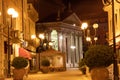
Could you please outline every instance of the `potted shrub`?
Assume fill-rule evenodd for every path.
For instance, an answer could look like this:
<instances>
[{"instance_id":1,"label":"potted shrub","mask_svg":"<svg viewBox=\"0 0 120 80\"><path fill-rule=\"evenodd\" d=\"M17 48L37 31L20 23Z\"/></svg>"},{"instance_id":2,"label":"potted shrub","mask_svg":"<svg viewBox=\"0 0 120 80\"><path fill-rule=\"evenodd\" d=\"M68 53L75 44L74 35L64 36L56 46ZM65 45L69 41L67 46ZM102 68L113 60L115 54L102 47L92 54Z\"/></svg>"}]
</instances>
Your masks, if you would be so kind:
<instances>
[{"instance_id":1,"label":"potted shrub","mask_svg":"<svg viewBox=\"0 0 120 80\"><path fill-rule=\"evenodd\" d=\"M91 71L91 76L92 80L108 80L109 76L109 73L106 67L107 67L111 64L113 63L114 55L113 49L111 47L103 45L94 45L90 47L85 53L85 59L84 57L85 64L91 69L90 73Z\"/></svg>"},{"instance_id":2,"label":"potted shrub","mask_svg":"<svg viewBox=\"0 0 120 80\"><path fill-rule=\"evenodd\" d=\"M85 59L81 59L79 63L79 70L81 70L83 74L86 74L86 66L84 60Z\"/></svg>"},{"instance_id":3,"label":"potted shrub","mask_svg":"<svg viewBox=\"0 0 120 80\"><path fill-rule=\"evenodd\" d=\"M41 63L42 67L41 71L44 73L48 73L49 72L49 68L48 68L50 65L50 61L47 59L42 59Z\"/></svg>"},{"instance_id":4,"label":"potted shrub","mask_svg":"<svg viewBox=\"0 0 120 80\"><path fill-rule=\"evenodd\" d=\"M22 57L15 57L12 62L12 66L14 67L13 72L13 79L16 80L23 80L23 78L27 73L26 69L24 68L28 66L28 62L27 59L26 59Z\"/></svg>"}]
</instances>

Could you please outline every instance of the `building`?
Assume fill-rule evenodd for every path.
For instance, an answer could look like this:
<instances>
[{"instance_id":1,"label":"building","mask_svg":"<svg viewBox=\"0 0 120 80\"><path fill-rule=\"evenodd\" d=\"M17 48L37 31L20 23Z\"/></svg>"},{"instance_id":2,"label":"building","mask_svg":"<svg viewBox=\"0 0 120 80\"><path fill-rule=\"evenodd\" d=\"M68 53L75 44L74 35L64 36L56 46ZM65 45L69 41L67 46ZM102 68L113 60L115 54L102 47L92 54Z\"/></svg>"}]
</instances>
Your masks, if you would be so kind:
<instances>
[{"instance_id":1,"label":"building","mask_svg":"<svg viewBox=\"0 0 120 80\"><path fill-rule=\"evenodd\" d=\"M7 77L11 75L11 65L10 65L13 58L17 56L20 56L20 48L22 48L27 51L25 48L29 47L26 45L29 44L30 48L28 49L32 50L27 53L30 55L31 55L32 51L36 48L31 44L31 35L35 34L35 23L38 19L38 14L37 12L32 5L33 4L28 3L27 0L0 0L0 46L1 44L0 53L1 51L0 58L0 79L5 78L3 77ZM12 15L8 15L7 13L8 9L10 9L11 8L15 10L13 11L18 13L18 16L15 15L17 14ZM16 16L16 18L13 18L13 16ZM31 61L32 61L32 57L31 56L28 57L31 57ZM34 14L34 18L33 16ZM23 57L25 57L24 55Z\"/></svg>"},{"instance_id":2,"label":"building","mask_svg":"<svg viewBox=\"0 0 120 80\"><path fill-rule=\"evenodd\" d=\"M103 2L104 6L104 8L103 6L104 11L108 13L108 30L109 28L108 32L109 31L108 35L109 33L108 40L109 38L108 42L109 40L109 45L114 45L113 40L114 39L113 36L114 32L113 34L113 27L115 27L115 43L116 45L115 46L117 51L118 59L120 58L120 26L119 28L120 22L120 6L119 1L115 0L114 0L114 6L111 5L113 4L113 3L108 5L104 3ZM113 18L114 20L114 26L113 23ZM113 10L114 8L114 11L111 10ZM114 18L113 16L114 13ZM113 9L111 8L113 7Z\"/></svg>"},{"instance_id":3,"label":"building","mask_svg":"<svg viewBox=\"0 0 120 80\"><path fill-rule=\"evenodd\" d=\"M59 20L58 17L56 21L52 22L37 23L36 26L36 30L37 34L36 32L37 36L39 33L44 33L46 37L49 40L47 41L52 41L53 43L53 44L52 48L56 50L60 51L66 55L66 66L67 68L78 67L79 60L83 58L82 43L83 45L82 40L82 29L81 31L79 24L80 26L80 21L76 14L74 13L71 14L63 19L64 20ZM49 21L49 18L48 19Z\"/></svg>"}]
</instances>

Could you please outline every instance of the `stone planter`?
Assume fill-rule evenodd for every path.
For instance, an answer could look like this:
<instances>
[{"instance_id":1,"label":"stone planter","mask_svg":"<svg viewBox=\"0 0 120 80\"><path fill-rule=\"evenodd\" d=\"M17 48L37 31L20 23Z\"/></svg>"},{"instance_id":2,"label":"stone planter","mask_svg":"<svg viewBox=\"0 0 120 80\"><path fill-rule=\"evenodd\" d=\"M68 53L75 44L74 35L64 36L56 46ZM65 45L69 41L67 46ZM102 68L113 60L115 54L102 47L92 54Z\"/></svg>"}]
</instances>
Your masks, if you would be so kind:
<instances>
[{"instance_id":1,"label":"stone planter","mask_svg":"<svg viewBox=\"0 0 120 80\"><path fill-rule=\"evenodd\" d=\"M24 76L28 75L27 74L27 69L21 68L23 69L13 69L13 80L23 80Z\"/></svg>"},{"instance_id":2,"label":"stone planter","mask_svg":"<svg viewBox=\"0 0 120 80\"><path fill-rule=\"evenodd\" d=\"M94 80L109 80L109 72L107 68L103 67L98 67L100 68L93 68L90 73L91 73L91 79Z\"/></svg>"},{"instance_id":3,"label":"stone planter","mask_svg":"<svg viewBox=\"0 0 120 80\"><path fill-rule=\"evenodd\" d=\"M5 78L4 77L0 77L0 80L5 80Z\"/></svg>"},{"instance_id":4,"label":"stone planter","mask_svg":"<svg viewBox=\"0 0 120 80\"><path fill-rule=\"evenodd\" d=\"M41 70L42 73L48 73L49 72L49 68L47 67L43 67Z\"/></svg>"}]
</instances>

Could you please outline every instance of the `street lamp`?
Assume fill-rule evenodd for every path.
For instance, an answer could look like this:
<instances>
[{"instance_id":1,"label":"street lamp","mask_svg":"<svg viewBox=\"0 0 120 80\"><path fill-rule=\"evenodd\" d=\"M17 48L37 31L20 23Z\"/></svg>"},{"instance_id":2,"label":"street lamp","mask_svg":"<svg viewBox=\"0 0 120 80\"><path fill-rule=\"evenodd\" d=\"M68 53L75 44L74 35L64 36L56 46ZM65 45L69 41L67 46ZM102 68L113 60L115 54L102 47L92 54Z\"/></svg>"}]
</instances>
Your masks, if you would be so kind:
<instances>
[{"instance_id":1,"label":"street lamp","mask_svg":"<svg viewBox=\"0 0 120 80\"><path fill-rule=\"evenodd\" d=\"M43 40L45 38L44 34L39 34L39 38Z\"/></svg>"},{"instance_id":2,"label":"street lamp","mask_svg":"<svg viewBox=\"0 0 120 80\"><path fill-rule=\"evenodd\" d=\"M94 22L93 27L95 31L94 40L96 45L96 42L98 39L97 35L96 37L97 32L96 34L98 26L98 25L99 24L95 23Z\"/></svg>"},{"instance_id":3,"label":"street lamp","mask_svg":"<svg viewBox=\"0 0 120 80\"><path fill-rule=\"evenodd\" d=\"M31 39L35 39L36 37L36 35L31 35Z\"/></svg>"},{"instance_id":4,"label":"street lamp","mask_svg":"<svg viewBox=\"0 0 120 80\"><path fill-rule=\"evenodd\" d=\"M91 38L92 37L88 36L86 37L86 41L91 42Z\"/></svg>"},{"instance_id":5,"label":"street lamp","mask_svg":"<svg viewBox=\"0 0 120 80\"><path fill-rule=\"evenodd\" d=\"M98 28L98 24L96 22L95 24L94 22L93 27L95 30L95 36L96 34L96 29Z\"/></svg>"},{"instance_id":6,"label":"street lamp","mask_svg":"<svg viewBox=\"0 0 120 80\"><path fill-rule=\"evenodd\" d=\"M85 36L85 30L87 29L88 25L85 21L83 24L82 22L81 28L84 32L83 31L84 34L84 38Z\"/></svg>"},{"instance_id":7,"label":"street lamp","mask_svg":"<svg viewBox=\"0 0 120 80\"><path fill-rule=\"evenodd\" d=\"M40 57L41 52L47 50L47 49L51 49L53 44L52 42L47 40L44 34L45 33L42 33L38 35L40 41L40 45L37 47L36 52L37 54L38 52L38 66L40 71L40 59L41 55ZM34 36L33 35L33 37L34 37Z\"/></svg>"},{"instance_id":8,"label":"street lamp","mask_svg":"<svg viewBox=\"0 0 120 80\"><path fill-rule=\"evenodd\" d=\"M83 59L84 57L84 53L87 49L87 45L85 43L86 39L85 41L86 35L85 33L88 26L89 25L85 22L83 22L81 26L81 28L83 31Z\"/></svg>"},{"instance_id":9,"label":"street lamp","mask_svg":"<svg viewBox=\"0 0 120 80\"><path fill-rule=\"evenodd\" d=\"M10 15L10 21L11 19L10 24L8 27L8 71L7 76L10 77L11 77L11 71L10 68L11 70L10 64L11 66L10 61L11 61L10 54L11 56L10 44L10 28L12 28L12 18L14 18L18 17L18 13L13 9L15 8L9 8L7 11L8 15Z\"/></svg>"},{"instance_id":10,"label":"street lamp","mask_svg":"<svg viewBox=\"0 0 120 80\"><path fill-rule=\"evenodd\" d=\"M37 45L36 42L37 44L37 39L36 35L32 34L31 37L31 43L35 48Z\"/></svg>"},{"instance_id":11,"label":"street lamp","mask_svg":"<svg viewBox=\"0 0 120 80\"><path fill-rule=\"evenodd\" d=\"M40 40L40 44L37 48L37 51L35 52L39 53L38 56L38 61L39 59L38 63L39 71L40 69L40 54L43 50L43 45L44 45L43 41L45 37L44 34L39 34L38 36Z\"/></svg>"},{"instance_id":12,"label":"street lamp","mask_svg":"<svg viewBox=\"0 0 120 80\"><path fill-rule=\"evenodd\" d=\"M112 25L113 39L113 43L114 57L113 69L114 79L115 80L119 80L119 76L118 67L117 57L116 48L116 39L115 26L115 11L114 13L115 9L115 4L114 6L115 1L118 3L120 3L120 0L102 0L103 4L106 6L111 5L112 7L112 16L111 14L112 18Z\"/></svg>"},{"instance_id":13,"label":"street lamp","mask_svg":"<svg viewBox=\"0 0 120 80\"><path fill-rule=\"evenodd\" d=\"M91 39L92 36L90 34L90 30L86 28L88 28L88 24L84 22L83 24L82 22L81 28L83 31L84 37L86 40L87 41L91 43L92 45L92 39L91 41L92 37ZM99 24L95 23L94 22L93 27L95 31L93 38L95 42L96 45L96 42L98 39L96 35L97 30L98 26L98 25ZM86 29L87 31L87 36L86 33Z\"/></svg>"},{"instance_id":14,"label":"street lamp","mask_svg":"<svg viewBox=\"0 0 120 80\"><path fill-rule=\"evenodd\" d=\"M82 31L83 29L83 35L84 33L83 38L83 50L84 52L89 48L87 47L91 44L93 44L92 41L92 37L93 37L93 38L95 42L96 45L96 42L98 39L96 35L96 31L98 27L98 24L96 23L93 24L93 27L95 31L94 36L93 36L90 35L90 29L88 29L88 23L84 22L83 22L81 26ZM83 59L84 57L84 53L83 54ZM86 41L88 42L90 43L86 43Z\"/></svg>"}]
</instances>

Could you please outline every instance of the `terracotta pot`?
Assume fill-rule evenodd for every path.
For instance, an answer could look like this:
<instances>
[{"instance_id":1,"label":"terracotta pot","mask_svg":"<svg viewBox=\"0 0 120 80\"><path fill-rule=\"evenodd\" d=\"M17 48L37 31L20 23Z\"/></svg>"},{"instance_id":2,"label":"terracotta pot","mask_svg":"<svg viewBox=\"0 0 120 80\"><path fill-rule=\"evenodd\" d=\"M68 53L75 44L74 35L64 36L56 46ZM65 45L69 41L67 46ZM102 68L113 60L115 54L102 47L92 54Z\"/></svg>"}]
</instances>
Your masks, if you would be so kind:
<instances>
[{"instance_id":1,"label":"terracotta pot","mask_svg":"<svg viewBox=\"0 0 120 80\"><path fill-rule=\"evenodd\" d=\"M108 80L109 78L109 72L107 68L103 67L98 67L100 68L95 68L91 70L91 79L94 80Z\"/></svg>"},{"instance_id":2,"label":"terracotta pot","mask_svg":"<svg viewBox=\"0 0 120 80\"><path fill-rule=\"evenodd\" d=\"M5 80L5 78L4 77L0 77L0 80Z\"/></svg>"},{"instance_id":3,"label":"terracotta pot","mask_svg":"<svg viewBox=\"0 0 120 80\"><path fill-rule=\"evenodd\" d=\"M23 80L24 77L27 73L26 69L22 68L23 69L13 69L13 80Z\"/></svg>"},{"instance_id":4,"label":"terracotta pot","mask_svg":"<svg viewBox=\"0 0 120 80\"><path fill-rule=\"evenodd\" d=\"M48 67L44 67L41 69L42 73L48 73L49 72L49 68Z\"/></svg>"}]
</instances>

